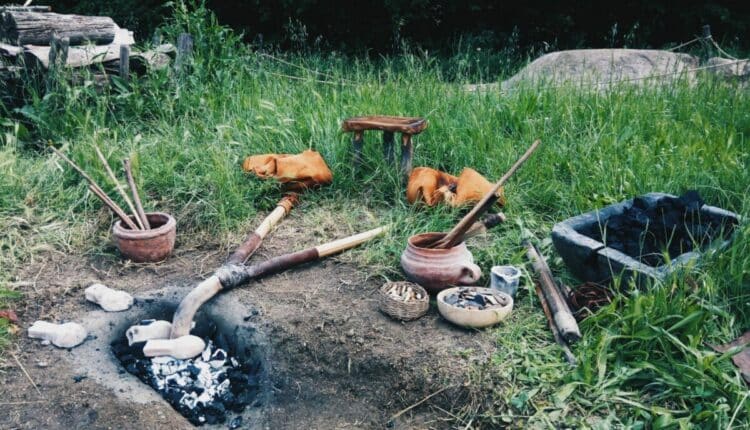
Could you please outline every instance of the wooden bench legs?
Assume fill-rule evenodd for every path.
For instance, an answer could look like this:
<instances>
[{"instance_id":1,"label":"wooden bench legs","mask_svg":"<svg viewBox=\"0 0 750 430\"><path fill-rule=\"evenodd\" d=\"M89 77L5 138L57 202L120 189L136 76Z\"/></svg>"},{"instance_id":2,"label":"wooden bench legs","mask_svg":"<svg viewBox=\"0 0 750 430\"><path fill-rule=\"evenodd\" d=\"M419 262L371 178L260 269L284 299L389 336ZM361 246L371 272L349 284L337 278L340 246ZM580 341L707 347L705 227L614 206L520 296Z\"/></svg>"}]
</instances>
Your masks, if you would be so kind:
<instances>
[{"instance_id":1,"label":"wooden bench legs","mask_svg":"<svg viewBox=\"0 0 750 430\"><path fill-rule=\"evenodd\" d=\"M354 154L354 164L355 168L359 168L361 164L362 160L362 153L364 141L363 136L363 132L361 131L354 132L354 136L352 141Z\"/></svg>"},{"instance_id":2,"label":"wooden bench legs","mask_svg":"<svg viewBox=\"0 0 750 430\"><path fill-rule=\"evenodd\" d=\"M413 148L412 142L410 134L402 133L401 138L401 153L400 168L402 175L408 178L412 168ZM388 131L383 131L383 147L385 159L388 164L393 164L395 161L395 143L394 132ZM360 167L362 162L362 154L364 143L364 135L362 131L355 131L353 135L352 143L354 155L354 164L355 168Z\"/></svg>"},{"instance_id":3,"label":"wooden bench legs","mask_svg":"<svg viewBox=\"0 0 750 430\"><path fill-rule=\"evenodd\" d=\"M383 131L383 139L384 153L386 161L389 165L393 163L395 159L395 150L394 145L395 147L394 133L390 131Z\"/></svg>"},{"instance_id":4,"label":"wooden bench legs","mask_svg":"<svg viewBox=\"0 0 750 430\"><path fill-rule=\"evenodd\" d=\"M400 166L402 174L407 180L409 176L412 169L413 145L412 147L411 135L403 133L402 136L401 161Z\"/></svg>"}]
</instances>

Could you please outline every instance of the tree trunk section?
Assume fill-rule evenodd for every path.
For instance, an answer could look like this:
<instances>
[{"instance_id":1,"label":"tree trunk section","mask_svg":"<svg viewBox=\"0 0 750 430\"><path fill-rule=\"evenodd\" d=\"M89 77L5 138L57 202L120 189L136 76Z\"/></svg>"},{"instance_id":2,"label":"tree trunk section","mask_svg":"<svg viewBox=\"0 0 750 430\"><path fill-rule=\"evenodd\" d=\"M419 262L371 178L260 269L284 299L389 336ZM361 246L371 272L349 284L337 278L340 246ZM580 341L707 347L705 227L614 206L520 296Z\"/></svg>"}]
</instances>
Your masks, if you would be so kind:
<instances>
[{"instance_id":1,"label":"tree trunk section","mask_svg":"<svg viewBox=\"0 0 750 430\"><path fill-rule=\"evenodd\" d=\"M110 17L101 17L57 14L53 13L24 12L20 11L7 10L2 13L2 20L0 24L0 37L10 43L16 45L49 45L53 36L60 38L68 37L71 45L79 45L91 42L99 45L111 43L114 39L118 27Z\"/></svg>"}]
</instances>

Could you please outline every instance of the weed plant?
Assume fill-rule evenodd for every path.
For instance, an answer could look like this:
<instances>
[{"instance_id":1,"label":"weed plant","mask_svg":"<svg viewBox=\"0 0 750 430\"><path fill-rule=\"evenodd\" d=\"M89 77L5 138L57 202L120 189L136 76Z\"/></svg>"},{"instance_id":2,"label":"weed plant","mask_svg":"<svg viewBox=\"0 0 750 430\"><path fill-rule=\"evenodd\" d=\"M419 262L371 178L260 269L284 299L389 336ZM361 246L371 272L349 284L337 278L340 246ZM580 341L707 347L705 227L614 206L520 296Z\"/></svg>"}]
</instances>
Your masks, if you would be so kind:
<instances>
[{"instance_id":1,"label":"weed plant","mask_svg":"<svg viewBox=\"0 0 750 430\"><path fill-rule=\"evenodd\" d=\"M335 174L334 185L304 197L302 209L323 207L354 231L395 221L391 234L350 254L373 272L394 280L402 277L397 260L407 236L417 232L446 230L462 215L459 209L409 207L396 168L385 164L377 135L366 136L365 165L355 173L351 165L350 137L338 129L345 117L363 114L424 115L430 122L429 130L416 137L415 166L431 166L456 174L467 165L495 179L538 137L544 145L506 186L508 223L469 244L482 268L498 263L526 265L521 243L522 231L530 231L564 282L575 284L549 243L551 225L579 213L652 191L677 194L696 188L708 203L749 216L750 205L750 95L744 87L703 77L695 84L685 82L659 87L620 86L608 91L585 91L575 88L527 88L512 93L463 91L462 84L478 79L469 69L419 52L372 60L317 53L285 55L271 51L254 51L202 9L188 10L177 4L173 18L162 34L174 40L179 32L188 31L195 37L195 53L180 73L170 68L99 90L90 78L81 85L68 85L62 75L49 93L36 93L27 105L4 118L0 162L0 263L1 301L8 293L18 269L52 250L89 255L114 252L103 245L112 219L79 178L45 149L52 143L91 172L101 172L92 145L99 145L116 166L122 157L132 157L139 185L149 204L176 215L183 238L211 236L235 244L247 227L247 220L272 208L277 198L276 186L246 176L239 165L248 154L275 152L295 153L310 147L321 152ZM568 368L547 327L527 272L511 318L494 330L498 348L490 364L478 366L472 379L482 397L453 412L458 425L506 426L674 428L747 428L750 424L749 390L728 354L716 354L705 345L728 342L750 327L750 228L743 223L727 251L707 256L694 270L638 290L626 285L615 301L582 323L583 340L573 348L580 365Z\"/></svg>"}]
</instances>

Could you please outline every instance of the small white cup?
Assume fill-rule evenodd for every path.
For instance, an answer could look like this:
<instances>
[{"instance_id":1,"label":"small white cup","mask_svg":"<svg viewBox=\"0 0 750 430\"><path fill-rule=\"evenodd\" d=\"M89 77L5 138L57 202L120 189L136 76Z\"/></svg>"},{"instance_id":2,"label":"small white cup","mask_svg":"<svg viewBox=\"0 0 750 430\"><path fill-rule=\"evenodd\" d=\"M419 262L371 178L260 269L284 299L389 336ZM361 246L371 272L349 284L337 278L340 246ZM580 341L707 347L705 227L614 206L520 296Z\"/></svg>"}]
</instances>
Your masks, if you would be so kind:
<instances>
[{"instance_id":1,"label":"small white cup","mask_svg":"<svg viewBox=\"0 0 750 430\"><path fill-rule=\"evenodd\" d=\"M513 266L505 265L503 266L495 266L491 268L491 288L506 293L514 298L518 288L521 275L521 271Z\"/></svg>"}]
</instances>

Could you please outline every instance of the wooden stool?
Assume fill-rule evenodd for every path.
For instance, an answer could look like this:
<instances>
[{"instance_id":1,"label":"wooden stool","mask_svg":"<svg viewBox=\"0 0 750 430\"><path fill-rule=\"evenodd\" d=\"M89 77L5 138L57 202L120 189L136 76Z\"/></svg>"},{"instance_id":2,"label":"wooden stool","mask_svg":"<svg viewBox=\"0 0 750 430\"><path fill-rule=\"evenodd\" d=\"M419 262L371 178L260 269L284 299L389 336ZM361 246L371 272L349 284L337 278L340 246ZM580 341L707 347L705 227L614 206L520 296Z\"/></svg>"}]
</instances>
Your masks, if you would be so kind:
<instances>
[{"instance_id":1,"label":"wooden stool","mask_svg":"<svg viewBox=\"0 0 750 430\"><path fill-rule=\"evenodd\" d=\"M413 149L411 140L412 136L420 133L427 128L428 124L424 118L412 117L384 116L365 116L346 119L342 124L342 131L347 132L353 132L354 163L356 168L361 165L362 148L364 143L363 134L365 130L383 130L383 140L385 157L388 163L393 163L395 158L394 149L394 132L400 132L402 142L400 168L403 175L408 178L412 168Z\"/></svg>"}]
</instances>

